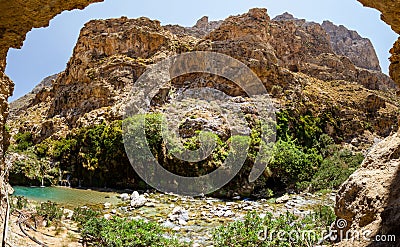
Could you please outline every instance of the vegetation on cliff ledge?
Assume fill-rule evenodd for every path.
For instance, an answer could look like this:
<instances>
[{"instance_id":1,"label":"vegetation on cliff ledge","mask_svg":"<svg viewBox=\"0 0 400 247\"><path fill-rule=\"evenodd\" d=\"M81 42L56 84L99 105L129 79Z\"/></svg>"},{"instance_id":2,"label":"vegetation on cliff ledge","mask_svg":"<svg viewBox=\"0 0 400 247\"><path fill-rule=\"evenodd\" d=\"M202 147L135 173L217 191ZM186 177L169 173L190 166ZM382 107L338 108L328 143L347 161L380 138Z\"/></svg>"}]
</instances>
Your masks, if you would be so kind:
<instances>
[{"instance_id":1,"label":"vegetation on cliff ledge","mask_svg":"<svg viewBox=\"0 0 400 247\"><path fill-rule=\"evenodd\" d=\"M56 184L60 178L70 177L72 185L125 188L145 188L146 184L136 175L125 152L122 133L122 121L118 120L108 124L104 123L95 126L78 129L70 133L67 137L56 140L47 139L35 145L31 142L31 135L27 132L15 135L16 143L11 149L27 155L37 162L21 162L13 166L10 177L21 177L13 182L21 184L33 184L35 179L39 182L44 175L48 178L44 182ZM343 148L339 145L328 135L324 133L324 129L328 122L334 126L333 118L315 116L309 113L295 118L289 110L283 110L277 114L277 141L273 149L272 157L263 176L256 181L252 194L261 197L268 197L287 189L306 190L314 191L325 189L337 189L360 164L363 159L363 155ZM172 172L185 176L197 176L207 174L222 165L229 153L230 144L234 136L224 141L220 135L209 133L216 143L216 147L206 159L196 163L181 161L173 155L174 151L166 148L161 132L161 115L155 113L145 115L146 126L145 131L150 150L159 163ZM237 177L243 176L249 173L256 157L261 142L259 125L253 123L253 129L249 140L241 138L243 142L249 142L250 146L244 166ZM240 190L242 180L236 178L220 191L222 196L231 196L232 192ZM199 148L199 130L195 135L184 139L183 145L190 150L195 150ZM44 169L43 160L52 165L48 169ZM139 121L139 117L126 120L132 123ZM33 176L31 171L44 171Z\"/></svg>"}]
</instances>

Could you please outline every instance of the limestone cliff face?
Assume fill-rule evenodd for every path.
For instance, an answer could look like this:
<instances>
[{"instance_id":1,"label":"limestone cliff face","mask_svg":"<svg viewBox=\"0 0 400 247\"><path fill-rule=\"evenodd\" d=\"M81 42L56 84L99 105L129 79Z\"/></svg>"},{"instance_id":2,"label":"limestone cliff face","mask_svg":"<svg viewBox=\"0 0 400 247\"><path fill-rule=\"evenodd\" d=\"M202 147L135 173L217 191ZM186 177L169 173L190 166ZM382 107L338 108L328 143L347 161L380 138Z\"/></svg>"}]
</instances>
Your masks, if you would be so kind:
<instances>
[{"instance_id":1,"label":"limestone cliff face","mask_svg":"<svg viewBox=\"0 0 400 247\"><path fill-rule=\"evenodd\" d=\"M354 138L358 138L366 146L359 146L363 150L373 143L373 137L385 137L397 129L397 115L399 104L396 100L393 81L382 73L357 67L349 58L335 53L332 47L329 35L320 24L295 19L281 18L271 20L265 9L252 9L248 13L230 17L216 24L210 24L206 18L202 18L194 27L163 26L157 21L146 18L132 19L125 18L89 21L82 29L72 56L65 71L59 74L49 87L44 87L34 92L28 105L22 109L13 108L12 116L8 122L12 133L27 131L33 132L35 142L40 142L47 137L56 138L64 136L78 128L121 119L127 99L137 78L150 66L167 57L189 51L211 51L226 54L240 60L255 72L272 95L277 107L291 109L299 117L308 112L319 117L329 116L332 120L325 127L324 131L332 136L337 137L337 141L350 143ZM178 95L192 88L207 87L218 89L233 97L232 104L240 106L244 109L249 109L243 90L226 79L210 75L194 74L178 78L160 92L159 102L153 102L154 111L161 111L168 106L168 98ZM229 135L227 124L215 115L201 108L196 114L198 120L187 116L187 121L176 123L182 126L182 134L190 138L197 129L206 126L219 135L222 141ZM229 185L240 193L251 193L254 185L246 181L247 176L242 176L241 180Z\"/></svg>"},{"instance_id":2,"label":"limestone cliff face","mask_svg":"<svg viewBox=\"0 0 400 247\"><path fill-rule=\"evenodd\" d=\"M397 133L378 144L370 153L363 163L361 168L354 173L341 187L337 195L335 211L338 218L344 219L348 222L348 226L343 230L348 231L357 231L362 230L371 232L372 238L377 234L396 235L396 242L379 242L363 241L350 243L345 240L341 241L338 246L374 246L399 246L400 230L400 169L399 156L400 144L399 133ZM389 24L395 32L400 33L400 22L398 17L400 13L400 1L381 1L359 0L363 5L375 8L382 12L382 20ZM391 56L390 75L396 83L400 83L400 38L391 50L392 58Z\"/></svg>"},{"instance_id":3,"label":"limestone cliff face","mask_svg":"<svg viewBox=\"0 0 400 247\"><path fill-rule=\"evenodd\" d=\"M177 25L166 25L165 28L166 29L170 31L172 33L179 36L183 36L187 35L192 36L197 38L201 38L205 36L209 33L217 28L221 25L222 21L209 21L209 17L205 16L203 17L197 21L196 25L192 27L184 27Z\"/></svg>"},{"instance_id":4,"label":"limestone cliff face","mask_svg":"<svg viewBox=\"0 0 400 247\"><path fill-rule=\"evenodd\" d=\"M157 21L145 18L133 19L124 18L92 21L86 24L82 30L72 56L65 71L59 74L50 89L44 89L36 94L35 98L21 114L13 114L10 125L14 131L21 130L33 132L37 142L54 134L64 136L69 130L95 124L104 121L111 121L122 117L125 99L129 94L134 83L148 66L173 55L193 50L205 50L223 53L238 59L250 67L261 79L268 90L282 91L275 96L281 107L295 108L301 113L311 109L318 115L326 111L334 111L333 118L340 119L340 124L328 128L331 135L341 136L346 142L364 133L367 124L372 127L371 131L381 136L386 136L397 127L397 113L398 103L387 97L395 86L391 79L380 72L359 68L347 57L335 54L328 34L320 24L312 23L297 19L287 14L271 20L265 9L252 9L246 14L230 17L223 21L210 24L206 18L200 19L195 26L190 28L163 26ZM201 80L195 77L176 80L173 86L177 88L187 88L186 81L191 81L190 87L200 87L199 83L219 89L232 96L243 96L241 89L227 81L209 76L200 76ZM177 30L202 30L202 38L191 36L189 31L177 32ZM308 103L300 106L303 101ZM195 36L201 36L198 31ZM322 99L324 104L318 104ZM333 110L335 106L339 111Z\"/></svg>"},{"instance_id":5,"label":"limestone cliff face","mask_svg":"<svg viewBox=\"0 0 400 247\"><path fill-rule=\"evenodd\" d=\"M5 124L8 114L8 108L7 99L13 92L13 83L4 73L6 62L6 56L9 48L19 48L21 47L27 33L34 27L43 27L48 25L50 20L56 15L65 10L70 10L78 8L81 9L94 2L98 2L102 0L69 0L65 1L61 0L49 1L42 0L12 1L7 1L1 0L0 5L1 12L0 19L0 170L1 174L0 179L0 221L1 229L3 229L4 219L4 211L7 204L5 200L5 189L7 185L7 173L5 172L4 153L8 146L8 142L9 136L5 129ZM1 233L0 239L1 241L3 236Z\"/></svg>"},{"instance_id":6,"label":"limestone cliff face","mask_svg":"<svg viewBox=\"0 0 400 247\"><path fill-rule=\"evenodd\" d=\"M272 44L277 51L282 63L288 68L293 71L299 71L322 80L337 80L356 81L371 89L396 88L395 83L388 77L380 73L379 61L375 51L369 39L360 37L355 31L351 31L342 26L339 27L325 20L322 25L304 20L295 18L290 13L285 13L274 18L273 20L276 25L272 26L273 38ZM285 35L290 32L293 35Z\"/></svg>"},{"instance_id":7,"label":"limestone cliff face","mask_svg":"<svg viewBox=\"0 0 400 247\"><path fill-rule=\"evenodd\" d=\"M333 49L335 53L339 55L343 55L347 57L358 67L372 70L381 71L378 58L376 54L375 50L370 40L366 38L362 38L356 31L349 30L342 25L338 26L329 21L325 21L321 24L330 37L331 44Z\"/></svg>"}]
</instances>

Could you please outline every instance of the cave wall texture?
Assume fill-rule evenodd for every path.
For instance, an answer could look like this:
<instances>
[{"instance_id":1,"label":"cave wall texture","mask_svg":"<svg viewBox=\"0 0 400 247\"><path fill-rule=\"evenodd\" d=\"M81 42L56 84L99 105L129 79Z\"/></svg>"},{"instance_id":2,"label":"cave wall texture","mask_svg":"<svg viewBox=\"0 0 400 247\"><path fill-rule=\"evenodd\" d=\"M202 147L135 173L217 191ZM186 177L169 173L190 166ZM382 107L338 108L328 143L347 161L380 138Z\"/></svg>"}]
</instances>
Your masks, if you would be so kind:
<instances>
[{"instance_id":1,"label":"cave wall texture","mask_svg":"<svg viewBox=\"0 0 400 247\"><path fill-rule=\"evenodd\" d=\"M5 123L8 113L8 107L7 100L13 91L13 82L4 74L6 63L6 56L9 48L20 48L22 45L27 33L33 28L45 27L49 25L49 21L55 16L65 10L82 9L88 5L95 2L100 2L103 0L54 0L50 1L46 0L0 0L0 7L1 11L0 18L0 133L0 169L2 176L0 176L0 229L3 229L6 204L4 195L7 182L7 174L5 174L4 153L8 146L8 141L9 137L5 129ZM400 0L384 0L380 1L372 0L358 0L365 6L374 8L378 10L382 13L382 20L391 26L394 31L400 34ZM398 39L391 50L392 58L391 56L390 74L394 81L400 84L400 39Z\"/></svg>"}]
</instances>

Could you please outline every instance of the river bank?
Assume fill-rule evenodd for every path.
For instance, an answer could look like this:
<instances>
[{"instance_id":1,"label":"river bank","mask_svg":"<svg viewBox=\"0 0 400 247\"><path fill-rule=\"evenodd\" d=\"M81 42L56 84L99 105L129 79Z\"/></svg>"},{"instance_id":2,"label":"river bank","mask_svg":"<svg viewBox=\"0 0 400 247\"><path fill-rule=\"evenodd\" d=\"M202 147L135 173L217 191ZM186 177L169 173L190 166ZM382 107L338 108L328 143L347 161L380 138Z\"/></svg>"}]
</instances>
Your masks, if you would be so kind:
<instances>
[{"instance_id":1,"label":"river bank","mask_svg":"<svg viewBox=\"0 0 400 247\"><path fill-rule=\"evenodd\" d=\"M146 221L156 222L166 229L171 234L178 236L181 241L192 242L198 246L212 246L212 232L216 227L229 224L231 222L244 219L247 213L255 211L261 216L270 213L277 217L288 212L301 217L309 214L323 206L333 206L335 198L335 193L331 191L313 194L308 193L290 194L277 198L253 200L248 198L236 198L236 200L228 200L209 197L201 197L197 198L156 192L141 193L139 197L145 200L140 204L133 203L133 197L140 194L135 192L131 194L126 193L120 194L113 192L105 192L57 187L40 188L20 187L15 187L16 195L28 197L30 205L38 205L44 198L56 200L60 207L66 208L86 206L98 210L103 218L121 217L135 220L142 219ZM65 215L62 221L64 231L59 229L61 236L69 241L75 233L67 229L76 228L70 219L71 209L65 209ZM72 242L78 245L65 245L68 246L79 246L79 242ZM79 240L79 234L72 239ZM11 233L14 238L19 235ZM44 192L40 196L36 195L40 192ZM11 227L11 231L19 230ZM34 206L29 209L34 211ZM50 241L47 236L45 241ZM46 231L50 231L47 227Z\"/></svg>"}]
</instances>

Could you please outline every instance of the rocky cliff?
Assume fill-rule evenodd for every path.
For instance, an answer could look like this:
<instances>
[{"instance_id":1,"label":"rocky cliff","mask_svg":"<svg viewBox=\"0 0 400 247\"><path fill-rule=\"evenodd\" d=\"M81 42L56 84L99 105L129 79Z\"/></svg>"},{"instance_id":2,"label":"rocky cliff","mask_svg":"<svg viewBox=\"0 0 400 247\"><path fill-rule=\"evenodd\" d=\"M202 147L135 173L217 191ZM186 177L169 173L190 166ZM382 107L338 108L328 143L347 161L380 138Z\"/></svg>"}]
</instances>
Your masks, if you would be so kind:
<instances>
[{"instance_id":1,"label":"rocky cliff","mask_svg":"<svg viewBox=\"0 0 400 247\"><path fill-rule=\"evenodd\" d=\"M0 169L1 173L0 180L0 221L1 229L3 229L4 219L4 210L7 204L5 200L5 189L7 185L7 173L5 169L4 156L4 151L7 149L9 136L5 129L5 124L8 114L8 108L7 99L13 92L13 82L4 74L6 63L6 56L9 48L20 48L25 38L27 32L36 27L43 27L48 25L50 20L55 16L65 10L70 10L78 8L82 9L91 3L102 1L100 0L74 0L62 1L58 0L49 2L42 0L14 1L6 1L2 0L0 6L2 12L0 16L0 115ZM1 235L0 240L4 236Z\"/></svg>"},{"instance_id":2,"label":"rocky cliff","mask_svg":"<svg viewBox=\"0 0 400 247\"><path fill-rule=\"evenodd\" d=\"M397 87L390 78L378 71L359 67L348 57L337 53L333 47L329 33L319 24L297 19L284 15L271 20L265 9L253 9L245 14L231 17L219 22L208 22L207 18L200 19L194 27L164 26L158 21L145 18L132 19L124 18L90 21L82 29L73 53L65 71L59 74L54 80L51 86L35 91L23 106L14 107L8 123L12 133L32 132L34 143L41 143L45 138L56 139L64 137L78 129L121 119L124 112L125 100L129 95L137 78L150 66L167 57L190 51L211 51L225 54L240 60L255 72L273 97L277 108L289 110L295 119L300 119L308 114L321 120L322 131L333 137L337 143L346 143L359 151L365 150L373 144L375 138L382 138L397 130L397 115L399 104L395 95ZM226 79L210 75L194 74L175 79L160 94L160 101L153 104L155 112L169 107L168 99L191 89L205 86L223 91L244 108L246 96L241 88ZM181 123L182 133L186 138L191 138L197 129L205 126L217 133L222 140L226 141L228 133L226 123L213 113L205 113L207 109L200 109ZM255 186L242 179L239 184L249 193ZM200 171L200 168L194 168L190 171ZM365 56L372 55L367 52Z\"/></svg>"},{"instance_id":3,"label":"rocky cliff","mask_svg":"<svg viewBox=\"0 0 400 247\"><path fill-rule=\"evenodd\" d=\"M21 43L27 31L29 31L34 25L32 22L40 21L45 22L40 25L47 25L48 21L57 13L63 10L79 7L83 7L90 2L95 2L93 1L80 1L76 0L72 1L59 1L51 7L47 1L24 1L24 3L15 1L11 2L1 1L2 16L9 16L3 21L0 22L6 26L2 28L2 33L10 27L16 27L20 28L21 20L29 20L24 30L19 29L13 33L19 37L16 41L3 39L4 35L1 35L2 39L1 48L3 52L1 54L1 87L0 92L2 96L1 106L3 123L2 121L1 126L2 132L1 136L5 139L4 122L7 115L7 98L12 92L12 84L3 73L5 65L5 58L8 48ZM400 1L382 1L360 0L358 1L369 7L375 8L382 12L382 19L388 23L398 34L400 31L400 22L398 18L400 7ZM390 74L396 83L400 83L400 55L400 39L391 51L392 55L391 61ZM1 191L3 194L4 188L3 177L1 177L0 182ZM25 13L34 11L35 15L30 15L28 19ZM2 197L1 205L1 209L4 210L4 197ZM3 226L3 211L1 211L1 220L0 222ZM1 170L4 171L4 164L1 160ZM38 15L35 13L43 13L44 10L45 15ZM2 145L1 150L4 150L3 142ZM19 8L22 6L26 6L26 8Z\"/></svg>"},{"instance_id":4,"label":"rocky cliff","mask_svg":"<svg viewBox=\"0 0 400 247\"><path fill-rule=\"evenodd\" d=\"M275 95L281 107L294 107L301 112L305 112L307 107L318 113L325 111L318 102L322 100L340 110L333 113L335 118L340 119L340 125L330 128L331 136L342 136L344 141L349 141L364 132L366 123L372 127L371 131L381 136L386 136L397 127L396 118L397 102L388 97L395 85L388 77L378 71L357 67L350 58L336 53L328 32L319 24L296 19L291 16L283 15L271 20L265 10L255 9L244 15L230 17L223 21L210 23L203 16L194 27L162 26L159 22L143 18L131 20L126 18L92 21L86 24L82 30L73 54L65 71L56 78L51 88L45 88L35 94L35 98L17 114L14 106L9 125L21 131L33 131L37 142L57 133L63 137L70 129L82 127L105 120L110 121L121 118L124 98L128 95L135 80L143 73L147 66L167 57L184 52L196 50L204 50L220 52L236 58L248 65L262 80L268 90L280 91ZM211 86L220 89L228 82L202 78L209 81ZM237 96L241 94L237 87L230 85L225 91L229 94ZM367 57L371 55L370 48L366 48L366 54L359 57ZM303 108L297 105L302 101L309 101ZM352 49L354 43L350 43L348 50ZM371 60L376 57L373 51ZM173 85L179 88L184 85Z\"/></svg>"},{"instance_id":5,"label":"rocky cliff","mask_svg":"<svg viewBox=\"0 0 400 247\"><path fill-rule=\"evenodd\" d=\"M339 55L343 55L349 58L356 66L367 69L381 71L378 58L376 54L375 50L372 44L369 39L363 38L355 31L349 30L342 25L338 26L329 21L325 21L321 24L330 37L331 44L333 49L335 53Z\"/></svg>"},{"instance_id":6,"label":"rocky cliff","mask_svg":"<svg viewBox=\"0 0 400 247\"><path fill-rule=\"evenodd\" d=\"M399 148L400 140L397 132L380 143L372 150L363 163L361 168L354 173L342 186L337 195L335 210L337 217L347 221L347 225L343 230L346 232L369 232L371 237L369 241L362 239L359 241L344 240L337 245L342 246L347 246L350 244L353 246L399 246L400 233L400 203L399 199L400 195L399 178ZM381 1L359 0L366 6L375 8L382 12L382 20L389 24L395 32L400 33L400 22L398 17L400 13L400 1ZM390 75L396 83L400 83L400 66L399 68L400 39L398 39L390 51L392 55L390 69ZM372 241L376 235L386 235L387 236L392 235L396 237L396 242L386 242Z\"/></svg>"}]
</instances>

